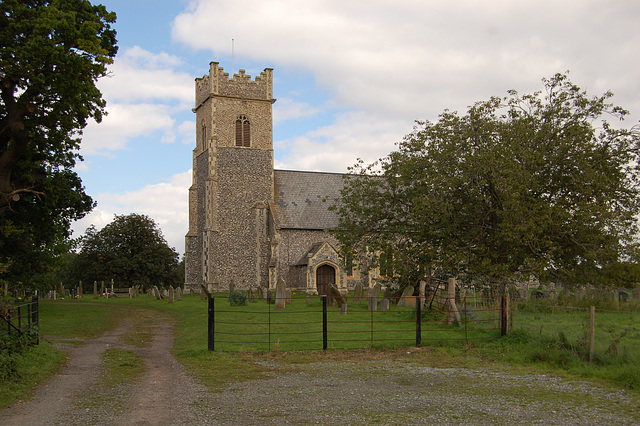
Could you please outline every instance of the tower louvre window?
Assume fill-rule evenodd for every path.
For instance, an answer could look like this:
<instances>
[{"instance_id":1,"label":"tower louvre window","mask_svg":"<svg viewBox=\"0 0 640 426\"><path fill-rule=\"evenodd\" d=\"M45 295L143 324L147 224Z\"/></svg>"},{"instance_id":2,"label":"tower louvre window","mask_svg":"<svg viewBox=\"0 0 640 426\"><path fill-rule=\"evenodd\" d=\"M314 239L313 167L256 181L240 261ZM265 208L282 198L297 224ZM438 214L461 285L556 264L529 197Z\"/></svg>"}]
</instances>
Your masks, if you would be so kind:
<instances>
[{"instance_id":1,"label":"tower louvre window","mask_svg":"<svg viewBox=\"0 0 640 426\"><path fill-rule=\"evenodd\" d=\"M236 146L243 147L251 147L250 122L245 116L241 116L236 120L235 129L236 134L235 137L236 142Z\"/></svg>"}]
</instances>

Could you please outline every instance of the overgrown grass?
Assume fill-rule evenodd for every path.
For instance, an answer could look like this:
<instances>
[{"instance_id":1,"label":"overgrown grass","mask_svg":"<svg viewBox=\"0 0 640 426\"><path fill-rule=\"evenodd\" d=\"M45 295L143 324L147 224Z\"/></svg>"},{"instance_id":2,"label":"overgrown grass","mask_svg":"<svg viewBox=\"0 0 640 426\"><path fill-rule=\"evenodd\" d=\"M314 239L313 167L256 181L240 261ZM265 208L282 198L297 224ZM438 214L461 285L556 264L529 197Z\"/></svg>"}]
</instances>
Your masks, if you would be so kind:
<instances>
[{"instance_id":1,"label":"overgrown grass","mask_svg":"<svg viewBox=\"0 0 640 426\"><path fill-rule=\"evenodd\" d=\"M59 370L66 361L66 357L64 353L46 344L43 344L27 349L24 354L16 357L15 364L17 372L15 380L6 380L0 381L0 408L4 408L16 399L22 399L30 397L36 386L44 380Z\"/></svg>"}]
</instances>

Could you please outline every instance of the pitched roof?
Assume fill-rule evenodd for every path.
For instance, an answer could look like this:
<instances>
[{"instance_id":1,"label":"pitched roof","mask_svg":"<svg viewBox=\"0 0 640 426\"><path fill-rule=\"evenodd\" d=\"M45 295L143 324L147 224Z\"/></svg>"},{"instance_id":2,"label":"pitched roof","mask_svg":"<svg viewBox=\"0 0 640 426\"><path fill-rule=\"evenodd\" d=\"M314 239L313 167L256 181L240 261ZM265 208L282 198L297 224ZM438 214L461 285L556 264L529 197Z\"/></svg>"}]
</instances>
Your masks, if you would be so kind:
<instances>
[{"instance_id":1,"label":"pitched roof","mask_svg":"<svg viewBox=\"0 0 640 426\"><path fill-rule=\"evenodd\" d=\"M335 228L339 222L336 212L327 210L340 196L340 191L343 186L343 174L335 173L313 172L281 170L274 170L274 202L273 207L276 224L281 228L292 229L306 229L321 230Z\"/></svg>"}]
</instances>

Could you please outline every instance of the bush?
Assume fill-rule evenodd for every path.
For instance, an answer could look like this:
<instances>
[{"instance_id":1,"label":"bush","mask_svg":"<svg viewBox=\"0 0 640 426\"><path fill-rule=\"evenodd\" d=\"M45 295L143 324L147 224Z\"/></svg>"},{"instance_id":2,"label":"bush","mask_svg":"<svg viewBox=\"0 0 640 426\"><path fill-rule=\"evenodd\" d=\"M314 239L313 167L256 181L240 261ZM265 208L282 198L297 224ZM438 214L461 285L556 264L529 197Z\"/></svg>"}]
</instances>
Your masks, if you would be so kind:
<instances>
[{"instance_id":1,"label":"bush","mask_svg":"<svg viewBox=\"0 0 640 426\"><path fill-rule=\"evenodd\" d=\"M229 298L230 306L244 306L248 305L247 297L247 293L244 291L231 291L229 295Z\"/></svg>"}]
</instances>

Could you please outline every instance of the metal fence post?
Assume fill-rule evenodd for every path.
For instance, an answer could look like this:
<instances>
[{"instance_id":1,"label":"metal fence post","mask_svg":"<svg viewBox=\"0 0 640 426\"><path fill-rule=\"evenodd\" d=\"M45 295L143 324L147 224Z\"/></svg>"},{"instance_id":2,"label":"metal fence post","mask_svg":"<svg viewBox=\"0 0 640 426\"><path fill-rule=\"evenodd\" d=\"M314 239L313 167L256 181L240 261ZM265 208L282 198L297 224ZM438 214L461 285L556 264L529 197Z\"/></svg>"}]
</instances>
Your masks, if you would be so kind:
<instances>
[{"instance_id":1,"label":"metal fence post","mask_svg":"<svg viewBox=\"0 0 640 426\"><path fill-rule=\"evenodd\" d=\"M418 296L418 301L416 305L416 346L420 346L421 344L421 312L422 298Z\"/></svg>"},{"instance_id":2,"label":"metal fence post","mask_svg":"<svg viewBox=\"0 0 640 426\"><path fill-rule=\"evenodd\" d=\"M328 343L328 333L327 328L328 330L327 323L327 298L326 294L321 296L322 301L323 317L323 350L327 351Z\"/></svg>"},{"instance_id":3,"label":"metal fence post","mask_svg":"<svg viewBox=\"0 0 640 426\"><path fill-rule=\"evenodd\" d=\"M215 310L214 306L215 300L213 296L210 293L208 296L208 351L214 351L215 349Z\"/></svg>"}]
</instances>

